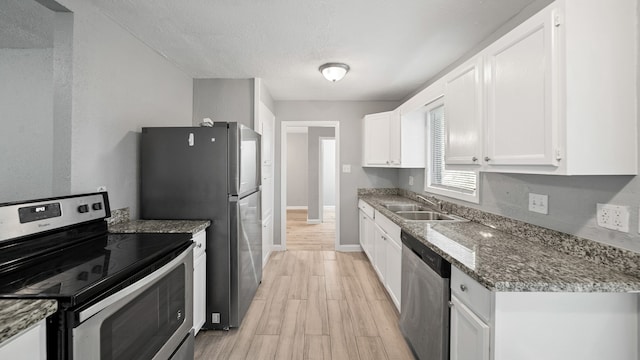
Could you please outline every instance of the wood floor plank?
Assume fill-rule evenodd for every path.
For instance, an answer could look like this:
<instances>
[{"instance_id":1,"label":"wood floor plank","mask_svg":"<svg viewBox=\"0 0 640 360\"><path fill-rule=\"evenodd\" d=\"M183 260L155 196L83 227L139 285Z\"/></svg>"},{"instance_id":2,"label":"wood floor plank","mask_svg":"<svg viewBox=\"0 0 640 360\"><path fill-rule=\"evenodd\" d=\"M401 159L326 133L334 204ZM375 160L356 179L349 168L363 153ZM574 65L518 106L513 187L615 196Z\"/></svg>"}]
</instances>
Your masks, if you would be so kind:
<instances>
[{"instance_id":1,"label":"wood floor plank","mask_svg":"<svg viewBox=\"0 0 640 360\"><path fill-rule=\"evenodd\" d=\"M336 252L334 251L322 251L323 256L324 260L336 260Z\"/></svg>"},{"instance_id":2,"label":"wood floor plank","mask_svg":"<svg viewBox=\"0 0 640 360\"><path fill-rule=\"evenodd\" d=\"M288 296L289 299L299 299L304 300L308 299L308 279L311 269L310 270L311 252L307 251L288 251L287 256L295 258L294 272L291 276L291 283Z\"/></svg>"},{"instance_id":3,"label":"wood floor plank","mask_svg":"<svg viewBox=\"0 0 640 360\"><path fill-rule=\"evenodd\" d=\"M366 298L360 284L356 278L352 276L346 276L342 278L345 297L348 303L355 333L358 336L377 336L378 334L373 316Z\"/></svg>"},{"instance_id":4,"label":"wood floor plank","mask_svg":"<svg viewBox=\"0 0 640 360\"><path fill-rule=\"evenodd\" d=\"M259 285L254 298L261 299L266 299L270 291L269 291L273 285L274 280L280 271L279 268L281 264L282 260L282 256L277 257L273 254L272 254L263 270L262 282ZM282 254L285 252L277 252Z\"/></svg>"},{"instance_id":5,"label":"wood floor plank","mask_svg":"<svg viewBox=\"0 0 640 360\"><path fill-rule=\"evenodd\" d=\"M358 351L361 359L374 360L381 360L392 359L387 356L385 351L384 346L380 337L368 337L357 337Z\"/></svg>"},{"instance_id":6,"label":"wood floor plank","mask_svg":"<svg viewBox=\"0 0 640 360\"><path fill-rule=\"evenodd\" d=\"M250 347L247 353L246 359L259 360L273 360L275 356L279 337L278 335L255 335L252 342Z\"/></svg>"},{"instance_id":7,"label":"wood floor plank","mask_svg":"<svg viewBox=\"0 0 640 360\"><path fill-rule=\"evenodd\" d=\"M341 277L337 261L327 260L329 261L324 261L325 283L327 299L335 300L339 300L344 299L344 296Z\"/></svg>"},{"instance_id":8,"label":"wood floor plank","mask_svg":"<svg viewBox=\"0 0 640 360\"><path fill-rule=\"evenodd\" d=\"M267 298L264 310L261 315L256 330L256 334L265 335L279 335L285 307L286 306L287 296L291 280L291 276L278 276L273 284L272 291Z\"/></svg>"},{"instance_id":9,"label":"wood floor plank","mask_svg":"<svg viewBox=\"0 0 640 360\"><path fill-rule=\"evenodd\" d=\"M264 311L266 304L265 300L256 299L252 303L249 308L236 335L236 340L232 350L227 358L231 360L244 360L248 351L254 336L257 325L260 318L260 314Z\"/></svg>"},{"instance_id":10,"label":"wood floor plank","mask_svg":"<svg viewBox=\"0 0 640 360\"><path fill-rule=\"evenodd\" d=\"M336 255L337 260L340 271L340 276L355 276L355 270L354 270L352 257L349 253L337 252Z\"/></svg>"},{"instance_id":11,"label":"wood floor plank","mask_svg":"<svg viewBox=\"0 0 640 360\"><path fill-rule=\"evenodd\" d=\"M324 277L318 276L309 276L309 297L306 315L305 330L305 334L312 335L329 335L329 331L327 305L325 285Z\"/></svg>"},{"instance_id":12,"label":"wood floor plank","mask_svg":"<svg viewBox=\"0 0 640 360\"><path fill-rule=\"evenodd\" d=\"M275 358L281 360L295 360L303 358L305 338L305 327L307 300L288 299L283 321Z\"/></svg>"},{"instance_id":13,"label":"wood floor plank","mask_svg":"<svg viewBox=\"0 0 640 360\"><path fill-rule=\"evenodd\" d=\"M287 210L287 224L286 228L287 234L287 250L312 250L319 251L335 249L335 211L325 211L323 215L323 222L319 224L309 224L307 218L308 215L307 210Z\"/></svg>"},{"instance_id":14,"label":"wood floor plank","mask_svg":"<svg viewBox=\"0 0 640 360\"><path fill-rule=\"evenodd\" d=\"M352 322L347 302L344 300L327 300L329 319L331 346L331 354L333 360L356 360L360 359L357 349L356 339L354 334Z\"/></svg>"},{"instance_id":15,"label":"wood floor plank","mask_svg":"<svg viewBox=\"0 0 640 360\"><path fill-rule=\"evenodd\" d=\"M308 360L331 360L330 336L307 335L305 339L305 343L304 354L303 359Z\"/></svg>"},{"instance_id":16,"label":"wood floor plank","mask_svg":"<svg viewBox=\"0 0 640 360\"><path fill-rule=\"evenodd\" d=\"M364 295L367 300L383 300L387 299L386 291L380 282L373 268L367 260L354 260L353 263L357 279L362 289Z\"/></svg>"},{"instance_id":17,"label":"wood floor plank","mask_svg":"<svg viewBox=\"0 0 640 360\"><path fill-rule=\"evenodd\" d=\"M321 251L315 251L311 252L307 252L310 259L310 263L311 267L310 272L312 276L323 276L325 275L324 268L324 261L323 256Z\"/></svg>"},{"instance_id":18,"label":"wood floor plank","mask_svg":"<svg viewBox=\"0 0 640 360\"><path fill-rule=\"evenodd\" d=\"M238 329L232 329L228 331L220 330L201 330L196 337L195 351L194 358L199 359L215 360L220 359L227 359L229 358L235 344L238 331Z\"/></svg>"},{"instance_id":19,"label":"wood floor plank","mask_svg":"<svg viewBox=\"0 0 640 360\"><path fill-rule=\"evenodd\" d=\"M393 304L390 303L389 300L371 300L369 303L371 309L376 316L374 318L378 328L379 334L387 354L390 359L405 360L413 360L413 356L400 331L398 324L398 315Z\"/></svg>"}]
</instances>

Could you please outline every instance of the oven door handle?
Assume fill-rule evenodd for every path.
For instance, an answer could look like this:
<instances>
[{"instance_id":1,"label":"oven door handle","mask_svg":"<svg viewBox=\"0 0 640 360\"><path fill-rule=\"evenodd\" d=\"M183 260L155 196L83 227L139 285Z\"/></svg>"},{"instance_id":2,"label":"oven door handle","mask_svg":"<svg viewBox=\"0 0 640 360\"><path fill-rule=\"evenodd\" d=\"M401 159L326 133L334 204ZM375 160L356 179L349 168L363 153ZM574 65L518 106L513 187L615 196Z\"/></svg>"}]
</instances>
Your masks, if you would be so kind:
<instances>
[{"instance_id":1,"label":"oven door handle","mask_svg":"<svg viewBox=\"0 0 640 360\"><path fill-rule=\"evenodd\" d=\"M79 313L79 322L81 323L85 321L109 306L132 294L142 290L167 274L175 267L182 263L187 256L192 256L192 249L196 246L193 242L189 247L174 259L149 275L102 300L84 310Z\"/></svg>"}]
</instances>

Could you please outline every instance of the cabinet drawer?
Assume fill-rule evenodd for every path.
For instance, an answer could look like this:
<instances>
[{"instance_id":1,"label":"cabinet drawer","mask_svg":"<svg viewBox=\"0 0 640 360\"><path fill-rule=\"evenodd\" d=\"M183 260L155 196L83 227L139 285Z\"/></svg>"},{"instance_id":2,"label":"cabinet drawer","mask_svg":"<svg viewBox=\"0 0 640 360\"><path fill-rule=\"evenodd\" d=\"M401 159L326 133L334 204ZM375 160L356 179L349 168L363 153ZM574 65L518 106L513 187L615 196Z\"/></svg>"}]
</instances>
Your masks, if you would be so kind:
<instances>
[{"instance_id":1,"label":"cabinet drawer","mask_svg":"<svg viewBox=\"0 0 640 360\"><path fill-rule=\"evenodd\" d=\"M451 271L451 292L463 303L468 307L477 315L485 321L488 322L490 318L491 310L491 291L487 289L479 283L467 275L457 268L452 266Z\"/></svg>"},{"instance_id":2,"label":"cabinet drawer","mask_svg":"<svg viewBox=\"0 0 640 360\"><path fill-rule=\"evenodd\" d=\"M193 235L192 239L196 245L196 246L193 253L194 260L195 259L202 254L204 254L206 249L206 232L203 230Z\"/></svg>"},{"instance_id":3,"label":"cabinet drawer","mask_svg":"<svg viewBox=\"0 0 640 360\"><path fill-rule=\"evenodd\" d=\"M363 211L366 215L373 219L374 215L374 208L363 200L359 200L358 204L358 208Z\"/></svg>"},{"instance_id":4,"label":"cabinet drawer","mask_svg":"<svg viewBox=\"0 0 640 360\"><path fill-rule=\"evenodd\" d=\"M394 223L389 219L380 213L376 211L374 219L375 223L395 241L398 243L400 240L401 230L399 226Z\"/></svg>"}]
</instances>

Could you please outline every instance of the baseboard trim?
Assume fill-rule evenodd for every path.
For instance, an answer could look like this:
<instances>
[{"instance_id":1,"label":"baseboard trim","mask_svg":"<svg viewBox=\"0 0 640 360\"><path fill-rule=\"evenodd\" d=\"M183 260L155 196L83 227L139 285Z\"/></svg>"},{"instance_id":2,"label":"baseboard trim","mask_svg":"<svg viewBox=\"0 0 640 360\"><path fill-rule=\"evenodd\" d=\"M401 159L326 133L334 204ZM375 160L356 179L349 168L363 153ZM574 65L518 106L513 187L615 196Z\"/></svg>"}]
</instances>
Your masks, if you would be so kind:
<instances>
[{"instance_id":1,"label":"baseboard trim","mask_svg":"<svg viewBox=\"0 0 640 360\"><path fill-rule=\"evenodd\" d=\"M287 206L286 210L308 210L308 206Z\"/></svg>"},{"instance_id":2,"label":"baseboard trim","mask_svg":"<svg viewBox=\"0 0 640 360\"><path fill-rule=\"evenodd\" d=\"M343 252L361 252L363 251L360 245L339 245L336 249L336 251Z\"/></svg>"},{"instance_id":3,"label":"baseboard trim","mask_svg":"<svg viewBox=\"0 0 640 360\"><path fill-rule=\"evenodd\" d=\"M307 224L321 224L322 222L322 220L320 219L307 219Z\"/></svg>"},{"instance_id":4,"label":"baseboard trim","mask_svg":"<svg viewBox=\"0 0 640 360\"><path fill-rule=\"evenodd\" d=\"M279 244L275 244L271 246L271 252L279 251L283 251L285 250L283 246L284 245Z\"/></svg>"}]
</instances>

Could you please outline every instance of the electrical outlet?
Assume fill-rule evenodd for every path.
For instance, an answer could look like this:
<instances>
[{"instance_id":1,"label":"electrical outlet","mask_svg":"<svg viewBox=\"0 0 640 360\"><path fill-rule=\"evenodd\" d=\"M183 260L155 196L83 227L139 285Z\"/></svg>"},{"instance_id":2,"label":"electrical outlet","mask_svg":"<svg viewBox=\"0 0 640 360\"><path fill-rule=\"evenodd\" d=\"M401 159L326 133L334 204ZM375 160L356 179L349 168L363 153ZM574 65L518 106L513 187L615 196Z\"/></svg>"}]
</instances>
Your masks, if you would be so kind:
<instances>
[{"instance_id":1,"label":"electrical outlet","mask_svg":"<svg viewBox=\"0 0 640 360\"><path fill-rule=\"evenodd\" d=\"M104 185L100 186L97 189L98 192L105 192L107 191L107 187Z\"/></svg>"},{"instance_id":2,"label":"electrical outlet","mask_svg":"<svg viewBox=\"0 0 640 360\"><path fill-rule=\"evenodd\" d=\"M544 195L532 193L529 193L529 205L528 207L529 211L535 212L543 214L548 214L548 195Z\"/></svg>"},{"instance_id":3,"label":"electrical outlet","mask_svg":"<svg viewBox=\"0 0 640 360\"><path fill-rule=\"evenodd\" d=\"M411 187L414 183L414 178L413 176L409 176L409 184Z\"/></svg>"},{"instance_id":4,"label":"electrical outlet","mask_svg":"<svg viewBox=\"0 0 640 360\"><path fill-rule=\"evenodd\" d=\"M343 164L342 167L342 172L345 173L351 173L351 165L349 164Z\"/></svg>"},{"instance_id":5,"label":"electrical outlet","mask_svg":"<svg viewBox=\"0 0 640 360\"><path fill-rule=\"evenodd\" d=\"M598 226L609 229L625 232L629 232L629 208L625 206L597 203L597 214L596 218Z\"/></svg>"}]
</instances>

